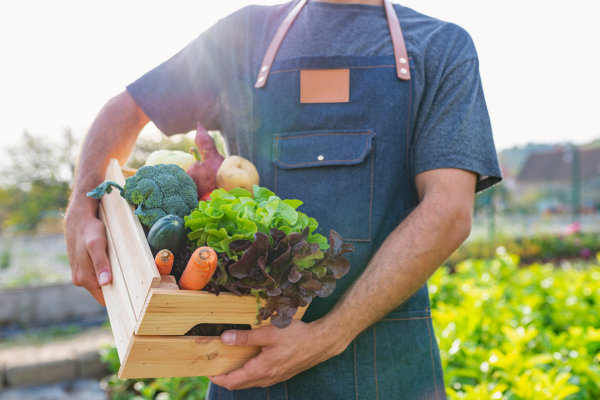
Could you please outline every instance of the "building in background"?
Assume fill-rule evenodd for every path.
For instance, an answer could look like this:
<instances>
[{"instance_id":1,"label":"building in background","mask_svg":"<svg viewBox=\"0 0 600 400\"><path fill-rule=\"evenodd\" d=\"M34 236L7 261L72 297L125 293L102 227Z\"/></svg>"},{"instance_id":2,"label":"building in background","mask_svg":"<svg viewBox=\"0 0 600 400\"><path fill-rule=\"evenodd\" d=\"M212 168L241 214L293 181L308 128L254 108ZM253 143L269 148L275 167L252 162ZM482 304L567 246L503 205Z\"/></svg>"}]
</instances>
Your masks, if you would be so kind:
<instances>
[{"instance_id":1,"label":"building in background","mask_svg":"<svg viewBox=\"0 0 600 400\"><path fill-rule=\"evenodd\" d=\"M515 188L515 193L521 201L525 200L535 203L536 212L547 213L564 213L573 212L576 208L582 213L596 213L600 206L600 148L592 149L583 149L571 146L557 146L553 151L547 152L530 154L517 177Z\"/></svg>"}]
</instances>

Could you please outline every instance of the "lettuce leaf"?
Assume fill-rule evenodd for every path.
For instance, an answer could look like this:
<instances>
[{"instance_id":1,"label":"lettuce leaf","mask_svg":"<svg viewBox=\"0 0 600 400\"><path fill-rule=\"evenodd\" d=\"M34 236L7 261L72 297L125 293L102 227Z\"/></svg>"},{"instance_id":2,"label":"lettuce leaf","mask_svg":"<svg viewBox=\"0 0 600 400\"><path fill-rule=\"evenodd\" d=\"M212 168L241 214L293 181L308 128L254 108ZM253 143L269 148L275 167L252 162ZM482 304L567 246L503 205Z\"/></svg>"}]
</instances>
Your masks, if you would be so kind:
<instances>
[{"instance_id":1,"label":"lettuce leaf","mask_svg":"<svg viewBox=\"0 0 600 400\"><path fill-rule=\"evenodd\" d=\"M328 297L336 287L336 281L348 272L351 265L343 255L354 250L354 245L344 242L338 233L331 229L329 243L325 236L313 232L319 227L316 220L297 210L303 203L299 200L282 200L270 190L254 185L253 196L247 191L239 188L229 191L218 189L212 192L210 201L200 201L198 206L185 220L185 225L190 231L188 238L197 246L208 245L217 251L219 258L218 269L208 286L209 290L218 295L220 287L238 293L252 293L267 300L264 306L260 308L258 318L265 320L271 318L271 323L280 329L289 326L298 308L306 306L316 297Z\"/></svg>"}]
</instances>

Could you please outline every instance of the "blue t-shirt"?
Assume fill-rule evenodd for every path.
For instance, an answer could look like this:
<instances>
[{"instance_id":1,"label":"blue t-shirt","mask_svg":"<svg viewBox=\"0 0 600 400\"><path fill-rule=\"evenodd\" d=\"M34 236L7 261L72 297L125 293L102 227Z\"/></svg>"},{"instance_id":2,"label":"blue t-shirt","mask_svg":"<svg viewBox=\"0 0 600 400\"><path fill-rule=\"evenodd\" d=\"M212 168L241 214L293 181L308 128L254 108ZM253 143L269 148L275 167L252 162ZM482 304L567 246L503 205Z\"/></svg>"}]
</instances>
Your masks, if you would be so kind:
<instances>
[{"instance_id":1,"label":"blue t-shirt","mask_svg":"<svg viewBox=\"0 0 600 400\"><path fill-rule=\"evenodd\" d=\"M254 85L266 50L282 21L296 1L276 6L248 6L219 21L173 57L149 72L127 87L136 102L163 133L170 135L193 131L199 121L208 130L220 130L227 140L231 153L251 159L253 145L252 120ZM458 168L475 172L479 176L476 190L481 191L501 181L501 173L494 145L490 121L481 84L477 54L469 34L457 25L422 15L407 7L394 5L401 25L408 52L414 64L411 75L415 95L412 101L417 110L414 114L414 174L441 168ZM355 4L338 4L309 1L288 32L277 54L277 60L303 56L368 55L394 55L384 7Z\"/></svg>"}]
</instances>

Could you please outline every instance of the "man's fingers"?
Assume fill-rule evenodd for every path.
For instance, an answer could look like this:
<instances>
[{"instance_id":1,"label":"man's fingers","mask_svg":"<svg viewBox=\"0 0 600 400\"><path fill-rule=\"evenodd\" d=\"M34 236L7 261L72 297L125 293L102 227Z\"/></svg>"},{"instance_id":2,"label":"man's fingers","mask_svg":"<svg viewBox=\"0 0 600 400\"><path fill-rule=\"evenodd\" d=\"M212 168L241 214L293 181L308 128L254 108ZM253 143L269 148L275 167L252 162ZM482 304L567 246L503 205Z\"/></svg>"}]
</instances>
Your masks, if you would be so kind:
<instances>
[{"instance_id":1,"label":"man's fingers","mask_svg":"<svg viewBox=\"0 0 600 400\"><path fill-rule=\"evenodd\" d=\"M94 287L96 288L86 288L90 293L98 302L100 304L103 306L106 306L105 301L103 295L102 289L98 287Z\"/></svg>"},{"instance_id":2,"label":"man's fingers","mask_svg":"<svg viewBox=\"0 0 600 400\"><path fill-rule=\"evenodd\" d=\"M221 336L222 343L226 345L242 347L251 346L264 346L272 344L273 339L272 334L274 327L271 326L252 330L232 330L224 332Z\"/></svg>"},{"instance_id":3,"label":"man's fingers","mask_svg":"<svg viewBox=\"0 0 600 400\"><path fill-rule=\"evenodd\" d=\"M78 273L77 276L78 286L84 287L101 305L105 306L105 303L102 290L99 284L96 276L91 269L92 273L88 274Z\"/></svg>"},{"instance_id":4,"label":"man's fingers","mask_svg":"<svg viewBox=\"0 0 600 400\"><path fill-rule=\"evenodd\" d=\"M254 383L268 377L268 372L261 368L260 355L248 361L243 367L228 374L210 377L210 380L217 385L227 388L229 390L235 390L241 388L242 386L247 387L252 387Z\"/></svg>"},{"instance_id":5,"label":"man's fingers","mask_svg":"<svg viewBox=\"0 0 600 400\"><path fill-rule=\"evenodd\" d=\"M112 280L112 276L110 264L106 250L106 238L100 235L94 235L86 240L86 247L95 271L98 283L103 286L111 282Z\"/></svg>"}]
</instances>

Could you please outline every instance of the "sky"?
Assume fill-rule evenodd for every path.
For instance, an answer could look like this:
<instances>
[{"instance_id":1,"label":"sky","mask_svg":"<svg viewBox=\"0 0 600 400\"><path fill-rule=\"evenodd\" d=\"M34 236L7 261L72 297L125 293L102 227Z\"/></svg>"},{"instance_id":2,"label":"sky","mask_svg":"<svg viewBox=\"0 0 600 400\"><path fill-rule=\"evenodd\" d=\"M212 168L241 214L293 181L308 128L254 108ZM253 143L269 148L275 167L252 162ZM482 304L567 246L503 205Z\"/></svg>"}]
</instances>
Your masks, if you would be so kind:
<instances>
[{"instance_id":1,"label":"sky","mask_svg":"<svg viewBox=\"0 0 600 400\"><path fill-rule=\"evenodd\" d=\"M0 143L5 146L15 142L24 130L57 139L65 127L71 127L77 135L84 135L99 110L108 99L124 90L126 85L173 55L219 19L248 4L276 4L282 1L258 0L187 0L116 0L90 1L72 0L36 1L1 1L0 8ZM483 86L492 122L495 142L499 150L528 142L543 143L569 141L584 143L600 137L600 54L598 42L600 38L600 2L596 0L574 0L567 2L532 0L483 1L479 0L404 0L401 4L433 17L457 23L470 33L478 50ZM150 126L144 130L149 134L157 128Z\"/></svg>"}]
</instances>

